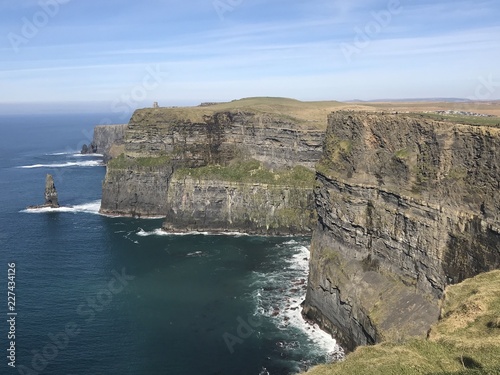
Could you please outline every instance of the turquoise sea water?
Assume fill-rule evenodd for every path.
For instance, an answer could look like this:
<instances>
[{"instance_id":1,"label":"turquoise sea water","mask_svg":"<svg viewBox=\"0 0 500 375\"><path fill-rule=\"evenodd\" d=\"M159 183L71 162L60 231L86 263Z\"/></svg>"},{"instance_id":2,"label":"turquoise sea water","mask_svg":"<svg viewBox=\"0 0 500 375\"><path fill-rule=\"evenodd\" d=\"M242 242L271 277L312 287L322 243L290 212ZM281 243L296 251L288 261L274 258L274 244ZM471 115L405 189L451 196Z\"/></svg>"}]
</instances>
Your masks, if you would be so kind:
<instances>
[{"instance_id":1,"label":"turquoise sea water","mask_svg":"<svg viewBox=\"0 0 500 375\"><path fill-rule=\"evenodd\" d=\"M88 142L93 127L104 115L44 116L0 117L0 221L0 307L0 344L3 352L8 353L7 267L13 261L16 266L16 323L15 328L16 368L9 367L6 355L0 361L0 374L149 374L224 375L293 374L313 364L328 360L336 350L335 341L319 330L304 323L300 317L300 305L305 293L309 238L270 238L239 235L212 235L208 234L166 235L159 232L161 221L106 217L98 214L105 168L98 157L76 155L82 144ZM26 205L43 203L45 173L53 173L62 209L25 212Z\"/></svg>"}]
</instances>

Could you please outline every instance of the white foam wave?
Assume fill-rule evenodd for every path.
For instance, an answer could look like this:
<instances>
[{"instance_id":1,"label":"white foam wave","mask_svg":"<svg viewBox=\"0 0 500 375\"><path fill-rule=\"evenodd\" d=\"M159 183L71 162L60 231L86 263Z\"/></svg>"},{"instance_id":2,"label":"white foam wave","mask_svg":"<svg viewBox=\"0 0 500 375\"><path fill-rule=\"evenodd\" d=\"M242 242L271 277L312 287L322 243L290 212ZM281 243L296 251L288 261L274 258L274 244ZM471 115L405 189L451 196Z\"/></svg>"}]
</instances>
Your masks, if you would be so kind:
<instances>
[{"instance_id":1,"label":"white foam wave","mask_svg":"<svg viewBox=\"0 0 500 375\"><path fill-rule=\"evenodd\" d=\"M301 310L300 302L291 305L290 309L287 315L289 325L294 327L302 331L308 336L308 340L312 342L322 351L326 353L331 358L339 359L343 357L343 349L339 346L334 338L328 333L324 331L316 324L311 324L305 321L302 315Z\"/></svg>"},{"instance_id":2,"label":"white foam wave","mask_svg":"<svg viewBox=\"0 0 500 375\"><path fill-rule=\"evenodd\" d=\"M53 156L57 156L73 154L77 151L67 151L65 152L59 152L44 154L46 155Z\"/></svg>"},{"instance_id":3,"label":"white foam wave","mask_svg":"<svg viewBox=\"0 0 500 375\"><path fill-rule=\"evenodd\" d=\"M310 255L308 248L296 240L292 240L276 245L277 249L285 248L294 254L288 259L286 268L273 271L269 273L254 272L252 279L256 281L251 284L254 289L252 299L256 304L255 313L271 319L278 329L290 331L292 329L305 335L308 342L312 343L315 351L327 357L329 361L343 358L343 352L331 335L320 329L318 325L305 321L301 314L302 308L301 303L305 298L308 273L308 262ZM280 342L286 350L293 350L294 346L290 343Z\"/></svg>"},{"instance_id":4,"label":"white foam wave","mask_svg":"<svg viewBox=\"0 0 500 375\"><path fill-rule=\"evenodd\" d=\"M75 157L101 157L105 156L103 154L99 154L95 153L89 154L73 153L72 156Z\"/></svg>"},{"instance_id":5,"label":"white foam wave","mask_svg":"<svg viewBox=\"0 0 500 375\"><path fill-rule=\"evenodd\" d=\"M100 160L89 160L91 161L76 162L72 162L48 164L38 164L16 167L19 168L23 169L44 168L53 168L76 167L91 167L104 166L104 163Z\"/></svg>"},{"instance_id":6,"label":"white foam wave","mask_svg":"<svg viewBox=\"0 0 500 375\"><path fill-rule=\"evenodd\" d=\"M189 253L185 256L190 257L199 257L203 255L203 252L201 251L197 251Z\"/></svg>"},{"instance_id":7,"label":"white foam wave","mask_svg":"<svg viewBox=\"0 0 500 375\"><path fill-rule=\"evenodd\" d=\"M155 235L162 236L169 235L168 233L160 229L156 229L153 231L148 232L143 230L142 228L138 228L141 229L136 233L138 236L145 237Z\"/></svg>"},{"instance_id":8,"label":"white foam wave","mask_svg":"<svg viewBox=\"0 0 500 375\"><path fill-rule=\"evenodd\" d=\"M83 213L99 214L100 204L101 206L101 199L93 202L72 206L63 206L56 208L45 207L41 208L30 208L20 211L26 213L36 213L59 212Z\"/></svg>"},{"instance_id":9,"label":"white foam wave","mask_svg":"<svg viewBox=\"0 0 500 375\"><path fill-rule=\"evenodd\" d=\"M145 237L150 236L156 235L157 236L177 236L198 235L207 235L210 233L206 232L181 232L177 233L164 231L163 229L156 229L152 231L145 231L141 228L138 229L140 229L136 234L139 236Z\"/></svg>"},{"instance_id":10,"label":"white foam wave","mask_svg":"<svg viewBox=\"0 0 500 375\"><path fill-rule=\"evenodd\" d=\"M219 235L230 236L234 237L249 236L249 235L245 233L235 232L201 232L197 231L181 232L168 232L162 229L156 229L152 231L144 231L141 227L140 229L136 234L143 237L155 235L160 236L181 236L204 235L212 235L214 236Z\"/></svg>"}]
</instances>

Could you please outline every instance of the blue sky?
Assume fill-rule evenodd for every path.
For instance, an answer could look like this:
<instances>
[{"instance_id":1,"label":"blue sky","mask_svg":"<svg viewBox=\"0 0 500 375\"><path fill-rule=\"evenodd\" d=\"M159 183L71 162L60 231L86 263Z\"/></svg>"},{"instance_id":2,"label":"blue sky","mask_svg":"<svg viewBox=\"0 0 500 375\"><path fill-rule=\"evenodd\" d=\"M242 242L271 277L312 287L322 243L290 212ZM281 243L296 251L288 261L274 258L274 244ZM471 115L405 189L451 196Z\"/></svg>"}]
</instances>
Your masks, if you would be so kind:
<instances>
[{"instance_id":1,"label":"blue sky","mask_svg":"<svg viewBox=\"0 0 500 375\"><path fill-rule=\"evenodd\" d=\"M143 106L158 101L162 105L196 104L202 101L220 101L252 96L283 96L306 100L332 100L434 97L459 97L500 100L500 3L496 0L457 1L377 0L342 1L328 0L194 0L188 1L152 0L141 1L121 0L0 0L0 112L19 107L17 103L51 103L69 108L92 108L116 112Z\"/></svg>"}]
</instances>

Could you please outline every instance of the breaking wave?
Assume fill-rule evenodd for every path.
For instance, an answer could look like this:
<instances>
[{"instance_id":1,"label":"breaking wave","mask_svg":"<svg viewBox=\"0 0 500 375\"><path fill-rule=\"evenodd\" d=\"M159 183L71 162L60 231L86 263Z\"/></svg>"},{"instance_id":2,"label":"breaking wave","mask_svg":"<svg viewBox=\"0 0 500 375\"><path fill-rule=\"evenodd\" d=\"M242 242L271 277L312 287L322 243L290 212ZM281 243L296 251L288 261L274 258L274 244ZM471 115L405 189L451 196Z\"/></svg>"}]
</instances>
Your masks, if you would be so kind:
<instances>
[{"instance_id":1,"label":"breaking wave","mask_svg":"<svg viewBox=\"0 0 500 375\"><path fill-rule=\"evenodd\" d=\"M168 232L162 229L156 229L152 231L145 231L141 228L137 228L140 230L136 234L139 236L144 237L156 235L157 236L181 236L204 235L213 235L230 236L235 237L250 236L246 233L234 232L205 232L207 231L201 232L197 231L183 232Z\"/></svg>"},{"instance_id":2,"label":"breaking wave","mask_svg":"<svg viewBox=\"0 0 500 375\"><path fill-rule=\"evenodd\" d=\"M41 208L30 208L20 211L26 213L36 213L59 212L83 213L99 214L100 204L101 206L101 199L93 202L72 206L63 206L56 208L45 207Z\"/></svg>"},{"instance_id":3,"label":"breaking wave","mask_svg":"<svg viewBox=\"0 0 500 375\"><path fill-rule=\"evenodd\" d=\"M23 169L46 168L54 168L77 167L97 167L104 166L104 163L100 160L88 160L90 161L74 162L59 163L45 164L38 164L22 166L16 167L19 168Z\"/></svg>"},{"instance_id":4,"label":"breaking wave","mask_svg":"<svg viewBox=\"0 0 500 375\"><path fill-rule=\"evenodd\" d=\"M295 240L291 240L277 245L277 252L284 248L294 254L286 260L286 267L275 269L269 272L254 272L252 279L253 292L251 297L255 305L255 315L271 320L278 329L289 332L297 332L297 339L285 341L281 340L277 341L276 345L283 353L292 352L300 349L300 335L306 335L308 341L313 344L315 355L323 355L325 360L329 362L341 360L344 356L344 352L331 335L320 329L318 325L305 321L301 314L302 308L301 304L305 298L307 285L309 250L304 244ZM302 371L312 364L305 359L300 365ZM293 333L289 335L293 337Z\"/></svg>"},{"instance_id":5,"label":"breaking wave","mask_svg":"<svg viewBox=\"0 0 500 375\"><path fill-rule=\"evenodd\" d=\"M102 157L105 155L101 154L94 153L90 154L87 154L75 153L71 155L74 157Z\"/></svg>"},{"instance_id":6,"label":"breaking wave","mask_svg":"<svg viewBox=\"0 0 500 375\"><path fill-rule=\"evenodd\" d=\"M48 153L44 155L52 156L56 156L67 155L74 154L77 152L75 151L68 151L64 152L60 152Z\"/></svg>"}]
</instances>

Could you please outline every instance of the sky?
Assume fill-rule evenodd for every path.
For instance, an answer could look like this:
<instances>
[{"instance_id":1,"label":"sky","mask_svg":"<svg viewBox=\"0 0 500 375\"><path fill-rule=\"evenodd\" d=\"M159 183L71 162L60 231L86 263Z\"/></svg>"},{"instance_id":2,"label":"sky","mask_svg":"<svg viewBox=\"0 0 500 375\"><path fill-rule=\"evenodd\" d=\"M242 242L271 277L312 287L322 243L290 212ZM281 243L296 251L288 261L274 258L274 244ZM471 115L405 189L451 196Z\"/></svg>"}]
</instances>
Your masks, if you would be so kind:
<instances>
[{"instance_id":1,"label":"sky","mask_svg":"<svg viewBox=\"0 0 500 375\"><path fill-rule=\"evenodd\" d=\"M271 96L290 97L302 100L359 100L448 97L487 100L500 99L500 3L496 0L357 0L189 0L183 1L161 0L0 0L0 113L40 107L73 110L99 110L119 113L150 105L156 100L161 106L192 105L208 101L222 101L255 96Z\"/></svg>"}]
</instances>

